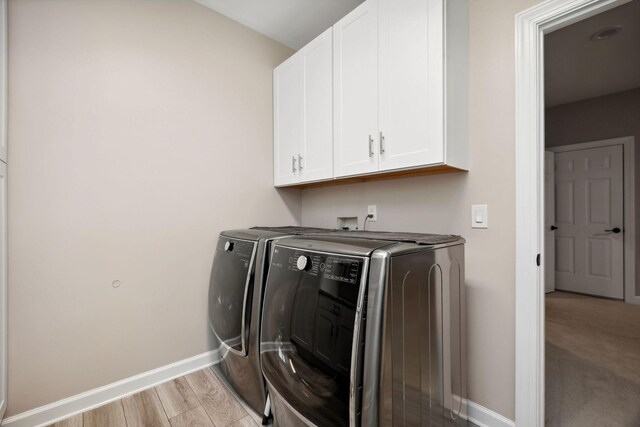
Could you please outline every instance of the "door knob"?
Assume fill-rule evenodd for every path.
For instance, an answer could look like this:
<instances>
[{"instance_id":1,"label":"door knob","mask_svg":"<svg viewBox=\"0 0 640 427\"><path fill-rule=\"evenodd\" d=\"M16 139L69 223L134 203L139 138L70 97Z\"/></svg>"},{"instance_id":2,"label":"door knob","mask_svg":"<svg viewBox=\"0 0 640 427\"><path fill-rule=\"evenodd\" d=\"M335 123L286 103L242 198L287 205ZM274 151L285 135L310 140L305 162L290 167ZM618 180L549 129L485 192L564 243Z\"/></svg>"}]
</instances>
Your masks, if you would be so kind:
<instances>
[{"instance_id":1,"label":"door knob","mask_svg":"<svg viewBox=\"0 0 640 427\"><path fill-rule=\"evenodd\" d=\"M554 225L551 225L550 228L551 231L554 231L558 229L558 227Z\"/></svg>"},{"instance_id":2,"label":"door knob","mask_svg":"<svg viewBox=\"0 0 640 427\"><path fill-rule=\"evenodd\" d=\"M611 232L616 233L616 234L621 232L621 229L617 227L616 227L612 229L604 230L606 232Z\"/></svg>"}]
</instances>

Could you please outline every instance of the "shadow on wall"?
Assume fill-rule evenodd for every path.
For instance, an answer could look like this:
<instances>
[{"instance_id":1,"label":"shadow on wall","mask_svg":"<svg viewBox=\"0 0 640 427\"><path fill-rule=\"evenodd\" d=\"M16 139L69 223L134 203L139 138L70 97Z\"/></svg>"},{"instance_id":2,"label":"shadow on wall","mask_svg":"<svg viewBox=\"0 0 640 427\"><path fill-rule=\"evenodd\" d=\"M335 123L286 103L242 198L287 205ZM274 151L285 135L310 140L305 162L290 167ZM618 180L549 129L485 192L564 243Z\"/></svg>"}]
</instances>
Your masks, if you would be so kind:
<instances>
[{"instance_id":1,"label":"shadow on wall","mask_svg":"<svg viewBox=\"0 0 640 427\"><path fill-rule=\"evenodd\" d=\"M362 228L368 205L377 205L378 221L367 223L367 230L406 231L466 235L467 231L468 210L466 193L471 173L457 173L359 183L307 189L302 191L302 224L306 226L337 227L337 217L350 216L358 217L359 225Z\"/></svg>"},{"instance_id":2,"label":"shadow on wall","mask_svg":"<svg viewBox=\"0 0 640 427\"><path fill-rule=\"evenodd\" d=\"M302 209L301 196L301 190L297 189L275 188L276 193L281 200L291 216L297 219L297 224L285 224L288 225L297 225L301 223L301 213Z\"/></svg>"}]
</instances>

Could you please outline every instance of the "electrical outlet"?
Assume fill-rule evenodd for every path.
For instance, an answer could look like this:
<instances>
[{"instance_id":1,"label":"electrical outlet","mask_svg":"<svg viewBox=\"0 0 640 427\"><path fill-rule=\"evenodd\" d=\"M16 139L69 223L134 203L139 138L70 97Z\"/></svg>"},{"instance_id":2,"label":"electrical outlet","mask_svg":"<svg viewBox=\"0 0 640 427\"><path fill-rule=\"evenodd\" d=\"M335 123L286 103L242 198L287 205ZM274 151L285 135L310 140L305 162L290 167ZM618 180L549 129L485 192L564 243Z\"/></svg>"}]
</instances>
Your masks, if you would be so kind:
<instances>
[{"instance_id":1,"label":"electrical outlet","mask_svg":"<svg viewBox=\"0 0 640 427\"><path fill-rule=\"evenodd\" d=\"M368 221L375 222L377 221L377 206L375 205L368 205L368 209L367 211L368 215L372 215L373 216L369 218Z\"/></svg>"}]
</instances>

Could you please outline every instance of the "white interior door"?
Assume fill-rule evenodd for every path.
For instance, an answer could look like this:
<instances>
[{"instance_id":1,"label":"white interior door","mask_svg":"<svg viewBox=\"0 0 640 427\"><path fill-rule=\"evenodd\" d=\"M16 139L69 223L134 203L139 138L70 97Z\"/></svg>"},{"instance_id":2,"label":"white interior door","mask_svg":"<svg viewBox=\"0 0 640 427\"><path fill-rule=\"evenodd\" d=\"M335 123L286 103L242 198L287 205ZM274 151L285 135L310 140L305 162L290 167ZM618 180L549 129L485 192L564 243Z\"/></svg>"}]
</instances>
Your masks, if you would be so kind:
<instances>
[{"instance_id":1,"label":"white interior door","mask_svg":"<svg viewBox=\"0 0 640 427\"><path fill-rule=\"evenodd\" d=\"M624 293L623 166L623 145L612 146L555 153L556 209L556 264L555 287L559 290L565 290L606 297L624 299Z\"/></svg>"},{"instance_id":2,"label":"white interior door","mask_svg":"<svg viewBox=\"0 0 640 427\"><path fill-rule=\"evenodd\" d=\"M333 26L334 56L334 171L336 177L368 173L378 170L378 132L377 59L378 55L377 46L377 0L367 0Z\"/></svg>"},{"instance_id":3,"label":"white interior door","mask_svg":"<svg viewBox=\"0 0 640 427\"><path fill-rule=\"evenodd\" d=\"M546 150L545 155L545 235L544 250L545 292L551 292L555 290L555 232L556 228L555 221L555 170L554 153Z\"/></svg>"}]
</instances>

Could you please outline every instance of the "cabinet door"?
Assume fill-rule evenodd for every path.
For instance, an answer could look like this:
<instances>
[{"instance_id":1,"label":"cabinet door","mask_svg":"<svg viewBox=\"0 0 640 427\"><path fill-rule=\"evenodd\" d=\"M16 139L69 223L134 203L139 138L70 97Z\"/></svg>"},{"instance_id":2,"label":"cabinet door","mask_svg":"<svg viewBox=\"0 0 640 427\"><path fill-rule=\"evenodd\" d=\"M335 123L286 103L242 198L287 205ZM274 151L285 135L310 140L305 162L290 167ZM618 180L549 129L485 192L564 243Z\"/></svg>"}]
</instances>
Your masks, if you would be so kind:
<instances>
[{"instance_id":1,"label":"cabinet door","mask_svg":"<svg viewBox=\"0 0 640 427\"><path fill-rule=\"evenodd\" d=\"M386 170L441 163L445 160L443 154L443 93L443 0L379 0L379 86L380 106L379 110L380 130L380 170Z\"/></svg>"},{"instance_id":2,"label":"cabinet door","mask_svg":"<svg viewBox=\"0 0 640 427\"><path fill-rule=\"evenodd\" d=\"M304 135L299 162L300 174L300 180L304 182L333 178L333 71L332 66L333 62L332 29L330 28L303 48L300 54L303 62L304 94Z\"/></svg>"},{"instance_id":3,"label":"cabinet door","mask_svg":"<svg viewBox=\"0 0 640 427\"><path fill-rule=\"evenodd\" d=\"M361 174L378 171L377 84L377 0L367 0L338 22L334 27L334 169L335 177Z\"/></svg>"},{"instance_id":4,"label":"cabinet door","mask_svg":"<svg viewBox=\"0 0 640 427\"><path fill-rule=\"evenodd\" d=\"M7 267L7 219L6 164L0 160L0 421L6 411L7 395Z\"/></svg>"},{"instance_id":5,"label":"cabinet door","mask_svg":"<svg viewBox=\"0 0 640 427\"><path fill-rule=\"evenodd\" d=\"M303 137L303 84L302 63L300 55L294 55L274 70L274 185L285 185L298 182L299 178L298 158Z\"/></svg>"}]
</instances>

